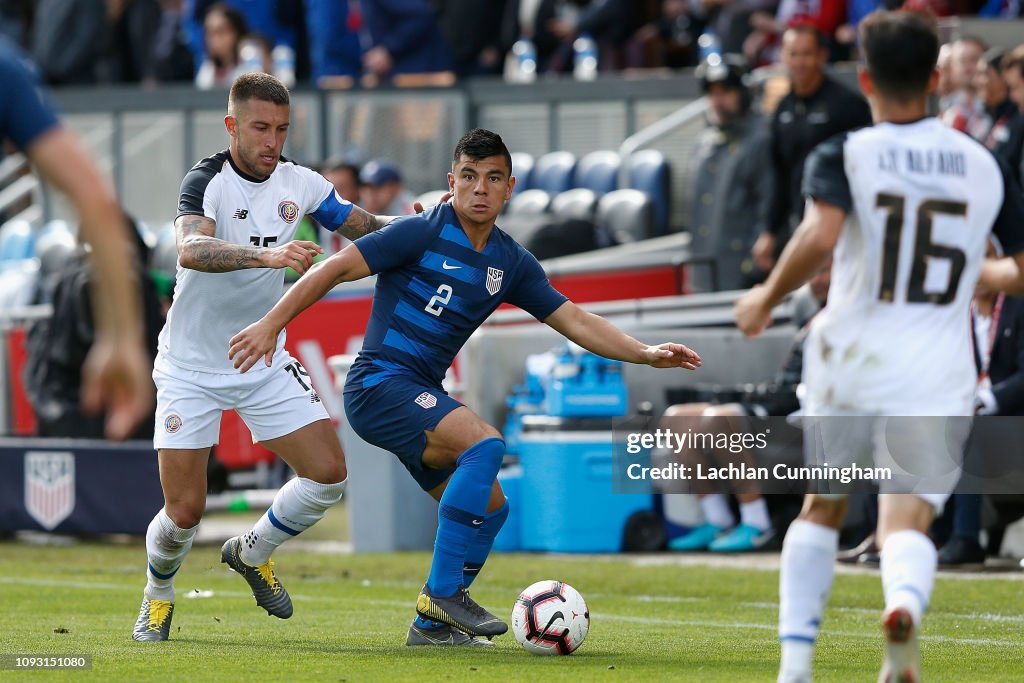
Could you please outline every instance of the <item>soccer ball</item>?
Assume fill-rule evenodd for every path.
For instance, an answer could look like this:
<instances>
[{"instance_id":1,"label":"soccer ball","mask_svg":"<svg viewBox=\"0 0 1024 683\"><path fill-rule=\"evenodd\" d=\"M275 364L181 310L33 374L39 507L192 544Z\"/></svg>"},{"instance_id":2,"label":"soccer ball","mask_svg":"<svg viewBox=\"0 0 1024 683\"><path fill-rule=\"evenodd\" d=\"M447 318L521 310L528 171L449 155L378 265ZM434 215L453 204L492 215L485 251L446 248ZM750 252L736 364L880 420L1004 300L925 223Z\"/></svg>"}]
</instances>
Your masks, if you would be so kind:
<instances>
[{"instance_id":1,"label":"soccer ball","mask_svg":"<svg viewBox=\"0 0 1024 683\"><path fill-rule=\"evenodd\" d=\"M583 643L589 629L590 617L588 608L581 594L570 586L560 581L547 580L537 582L525 588L517 599L512 611L512 629L516 639L528 652L538 655L569 655Z\"/></svg>"}]
</instances>

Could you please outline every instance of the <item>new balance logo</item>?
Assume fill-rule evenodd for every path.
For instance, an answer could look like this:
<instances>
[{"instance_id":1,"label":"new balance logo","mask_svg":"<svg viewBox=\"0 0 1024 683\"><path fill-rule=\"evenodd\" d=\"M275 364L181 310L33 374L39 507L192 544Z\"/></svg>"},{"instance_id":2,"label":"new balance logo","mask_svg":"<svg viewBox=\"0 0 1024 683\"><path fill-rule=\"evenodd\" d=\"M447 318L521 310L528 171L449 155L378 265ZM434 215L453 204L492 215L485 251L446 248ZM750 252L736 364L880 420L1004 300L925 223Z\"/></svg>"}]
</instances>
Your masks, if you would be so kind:
<instances>
[{"instance_id":1,"label":"new balance logo","mask_svg":"<svg viewBox=\"0 0 1024 683\"><path fill-rule=\"evenodd\" d=\"M248 213L248 209L239 209L234 212L233 217L235 219L243 220L247 218Z\"/></svg>"},{"instance_id":2,"label":"new balance logo","mask_svg":"<svg viewBox=\"0 0 1024 683\"><path fill-rule=\"evenodd\" d=\"M429 409L435 407L437 403L437 398L433 395L427 392L423 392L413 401L425 409Z\"/></svg>"},{"instance_id":3,"label":"new balance logo","mask_svg":"<svg viewBox=\"0 0 1024 683\"><path fill-rule=\"evenodd\" d=\"M442 264L442 268L445 270L451 270L458 269L462 268L462 266L456 265L451 265L445 260Z\"/></svg>"}]
</instances>

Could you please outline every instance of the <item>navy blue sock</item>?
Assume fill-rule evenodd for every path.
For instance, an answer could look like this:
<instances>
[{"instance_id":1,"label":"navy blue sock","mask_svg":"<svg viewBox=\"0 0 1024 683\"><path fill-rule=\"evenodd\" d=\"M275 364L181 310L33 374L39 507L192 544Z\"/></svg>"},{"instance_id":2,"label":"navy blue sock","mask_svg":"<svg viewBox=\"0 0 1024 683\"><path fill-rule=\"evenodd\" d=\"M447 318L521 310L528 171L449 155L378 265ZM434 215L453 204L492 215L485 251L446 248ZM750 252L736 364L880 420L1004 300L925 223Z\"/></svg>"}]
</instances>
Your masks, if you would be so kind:
<instances>
[{"instance_id":1,"label":"navy blue sock","mask_svg":"<svg viewBox=\"0 0 1024 683\"><path fill-rule=\"evenodd\" d=\"M468 549L483 523L489 498L505 451L504 441L499 438L488 438L471 446L456 460L456 467L440 500L438 526L431 569L426 583L432 594L445 598L454 594L463 580L463 568Z\"/></svg>"},{"instance_id":2,"label":"navy blue sock","mask_svg":"<svg viewBox=\"0 0 1024 683\"><path fill-rule=\"evenodd\" d=\"M476 535L470 543L465 559L463 570L463 586L468 588L476 578L487 559L495 539L505 522L509 514L509 504L507 498L503 505L497 510L486 515Z\"/></svg>"}]
</instances>

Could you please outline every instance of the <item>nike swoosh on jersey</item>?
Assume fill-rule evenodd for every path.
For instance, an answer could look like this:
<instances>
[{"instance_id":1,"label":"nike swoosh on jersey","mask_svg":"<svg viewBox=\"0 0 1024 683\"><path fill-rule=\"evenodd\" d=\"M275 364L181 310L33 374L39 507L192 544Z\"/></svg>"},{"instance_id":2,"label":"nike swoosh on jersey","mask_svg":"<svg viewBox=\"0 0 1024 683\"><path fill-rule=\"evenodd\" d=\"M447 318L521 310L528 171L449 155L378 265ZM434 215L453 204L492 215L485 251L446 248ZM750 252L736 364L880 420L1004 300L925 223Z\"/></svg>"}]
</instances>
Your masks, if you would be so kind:
<instances>
[{"instance_id":1,"label":"nike swoosh on jersey","mask_svg":"<svg viewBox=\"0 0 1024 683\"><path fill-rule=\"evenodd\" d=\"M454 265L449 265L446 260L442 262L442 268L445 270L451 270L458 269L462 268L462 266Z\"/></svg>"}]
</instances>

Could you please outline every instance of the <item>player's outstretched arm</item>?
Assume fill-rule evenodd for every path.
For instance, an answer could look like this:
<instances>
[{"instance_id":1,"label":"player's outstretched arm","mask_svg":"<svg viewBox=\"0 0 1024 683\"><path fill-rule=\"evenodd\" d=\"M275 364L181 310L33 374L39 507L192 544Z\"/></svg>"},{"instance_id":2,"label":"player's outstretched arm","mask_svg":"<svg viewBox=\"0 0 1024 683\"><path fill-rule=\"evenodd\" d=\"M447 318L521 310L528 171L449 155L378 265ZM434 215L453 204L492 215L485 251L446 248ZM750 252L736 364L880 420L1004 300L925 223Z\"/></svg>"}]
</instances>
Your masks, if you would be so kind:
<instances>
[{"instance_id":1,"label":"player's outstretched arm","mask_svg":"<svg viewBox=\"0 0 1024 683\"><path fill-rule=\"evenodd\" d=\"M279 268L291 267L301 274L311 266L313 257L323 252L322 248L313 241L295 240L274 248L235 244L215 237L216 222L205 216L186 214L178 217L175 222L177 247L182 267L204 272L219 273L251 268Z\"/></svg>"},{"instance_id":2,"label":"player's outstretched arm","mask_svg":"<svg viewBox=\"0 0 1024 683\"><path fill-rule=\"evenodd\" d=\"M812 277L832 252L839 238L846 214L843 209L827 202L815 200L808 205L803 220L786 246L776 265L763 286L755 287L737 300L734 309L737 327L748 336L758 336L769 324L772 310L787 295Z\"/></svg>"},{"instance_id":3,"label":"player's outstretched arm","mask_svg":"<svg viewBox=\"0 0 1024 683\"><path fill-rule=\"evenodd\" d=\"M360 251L354 244L350 244L341 251L315 265L300 279L295 283L266 315L237 334L229 342L228 354L235 368L244 373L263 357L267 366L271 366L278 335L290 321L321 298L335 286L343 282L358 280L370 275L370 270Z\"/></svg>"},{"instance_id":4,"label":"player's outstretched arm","mask_svg":"<svg viewBox=\"0 0 1024 683\"><path fill-rule=\"evenodd\" d=\"M611 359L663 368L679 367L694 370L701 366L702 362L698 354L682 344L666 343L655 346L649 346L633 338L602 317L588 312L571 302L565 302L543 321L567 338L593 353Z\"/></svg>"}]
</instances>

